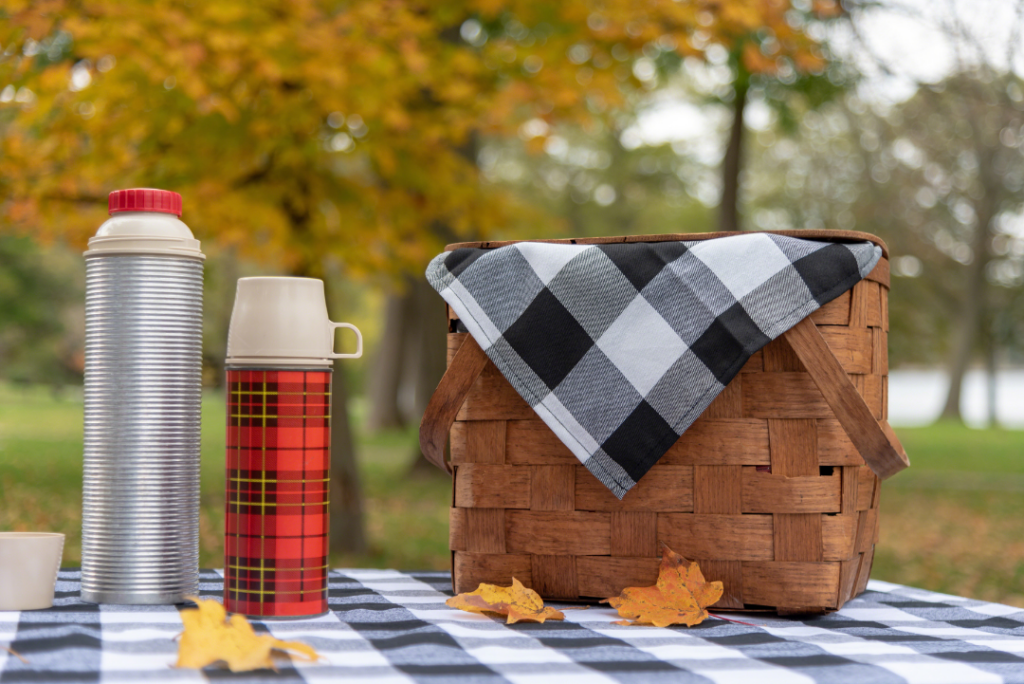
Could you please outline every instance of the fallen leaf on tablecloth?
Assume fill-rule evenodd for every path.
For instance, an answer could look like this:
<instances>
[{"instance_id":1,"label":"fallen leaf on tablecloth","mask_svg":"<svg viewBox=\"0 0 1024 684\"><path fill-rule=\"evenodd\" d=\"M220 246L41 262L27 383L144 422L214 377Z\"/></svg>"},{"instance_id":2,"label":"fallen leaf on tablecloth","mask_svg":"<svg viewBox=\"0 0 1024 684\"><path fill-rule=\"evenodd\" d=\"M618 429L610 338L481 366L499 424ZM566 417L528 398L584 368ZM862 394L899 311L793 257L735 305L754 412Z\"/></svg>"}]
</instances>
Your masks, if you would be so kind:
<instances>
[{"instance_id":1,"label":"fallen leaf on tablecloth","mask_svg":"<svg viewBox=\"0 0 1024 684\"><path fill-rule=\"evenodd\" d=\"M296 652L311 661L319 660L319 655L312 647L298 642L286 642L278 640L267 634L257 635L245 616L234 614L228 619L224 607L217 601L188 597L199 607L180 611L184 626L179 645L177 667L199 669L222 660L232 672L238 672L266 668L275 669L272 657L273 651Z\"/></svg>"},{"instance_id":2,"label":"fallen leaf on tablecloth","mask_svg":"<svg viewBox=\"0 0 1024 684\"><path fill-rule=\"evenodd\" d=\"M507 616L507 625L522 621L530 621L543 623L546 619L560 620L564 619L564 614L556 609L545 607L540 595L513 578L511 586L507 587L481 583L475 591L461 593L447 600L445 605L469 612L480 613L494 613Z\"/></svg>"},{"instance_id":3,"label":"fallen leaf on tablecloth","mask_svg":"<svg viewBox=\"0 0 1024 684\"><path fill-rule=\"evenodd\" d=\"M631 587L624 589L618 597L602 600L616 608L620 616L629 619L615 624L634 625L650 624L661 627L677 624L692 626L704 621L708 616L706 608L720 599L723 593L722 582L706 582L697 563L688 561L663 544L663 556L656 585L646 587Z\"/></svg>"},{"instance_id":4,"label":"fallen leaf on tablecloth","mask_svg":"<svg viewBox=\"0 0 1024 684\"><path fill-rule=\"evenodd\" d=\"M29 661L12 648L5 646L0 646L0 649L7 651L11 655L17 658L24 664L29 664Z\"/></svg>"}]
</instances>

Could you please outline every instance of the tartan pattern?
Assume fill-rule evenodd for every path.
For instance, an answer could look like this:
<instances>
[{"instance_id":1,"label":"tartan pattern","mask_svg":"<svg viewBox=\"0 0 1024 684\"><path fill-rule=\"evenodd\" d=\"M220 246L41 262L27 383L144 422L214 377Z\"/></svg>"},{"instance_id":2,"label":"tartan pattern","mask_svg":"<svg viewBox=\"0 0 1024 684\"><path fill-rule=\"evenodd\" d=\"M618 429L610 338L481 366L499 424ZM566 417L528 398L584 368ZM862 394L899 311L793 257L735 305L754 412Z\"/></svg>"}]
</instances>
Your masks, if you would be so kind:
<instances>
[{"instance_id":1,"label":"tartan pattern","mask_svg":"<svg viewBox=\"0 0 1024 684\"><path fill-rule=\"evenodd\" d=\"M444 606L452 582L447 572L401 572L393 570L331 570L328 615L310 620L253 622L254 630L285 640L299 640L316 648L324 660L317 663L278 660L278 672L260 671L233 674L212 667L202 671L173 669L182 625L176 606L100 606L81 602L78 569L60 571L54 609L0 613L0 646L9 645L29 662L24 663L0 647L0 682L201 682L216 681L301 683L351 681L380 684L457 682L495 684L612 684L630 682L685 684L731 683L783 684L1024 683L1024 608L984 602L876 581L869 582L868 591L831 615L805 619L729 614L750 624L739 624L711 618L693 629L616 626L619 617L607 605L565 612L565 622L503 624L505 619L467 613ZM223 580L217 570L200 571L199 595L204 598L219 598Z\"/></svg>"},{"instance_id":2,"label":"tartan pattern","mask_svg":"<svg viewBox=\"0 0 1024 684\"><path fill-rule=\"evenodd\" d=\"M229 611L260 617L289 617L318 615L327 612L330 394L331 370L228 370L227 484L225 538L224 602Z\"/></svg>"},{"instance_id":3,"label":"tartan pattern","mask_svg":"<svg viewBox=\"0 0 1024 684\"><path fill-rule=\"evenodd\" d=\"M870 243L843 244L756 233L704 240L588 245L521 242L494 249L463 248L437 255L429 265L425 275L506 379L585 467L621 499L694 422L756 351L868 275L882 256L881 248Z\"/></svg>"}]
</instances>

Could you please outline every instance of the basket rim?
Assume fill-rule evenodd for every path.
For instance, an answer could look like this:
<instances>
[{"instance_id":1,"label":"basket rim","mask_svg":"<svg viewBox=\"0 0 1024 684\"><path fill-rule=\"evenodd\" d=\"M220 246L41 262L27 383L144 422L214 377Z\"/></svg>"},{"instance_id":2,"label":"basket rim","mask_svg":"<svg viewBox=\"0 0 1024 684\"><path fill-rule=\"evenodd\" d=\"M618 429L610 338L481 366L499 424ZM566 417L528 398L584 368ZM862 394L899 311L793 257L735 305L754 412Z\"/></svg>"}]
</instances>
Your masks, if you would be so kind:
<instances>
[{"instance_id":1,"label":"basket rim","mask_svg":"<svg viewBox=\"0 0 1024 684\"><path fill-rule=\"evenodd\" d=\"M513 240L489 241L479 241L452 243L445 246L444 252L465 248L493 249L523 242L529 242L563 244L610 244L625 243L703 240L754 233L761 233L808 239L823 239L838 242L858 242L869 241L881 247L884 258L889 259L888 247L882 239L870 233L854 231L819 229L802 229L796 230L727 231L721 232L658 234L623 236Z\"/></svg>"}]
</instances>

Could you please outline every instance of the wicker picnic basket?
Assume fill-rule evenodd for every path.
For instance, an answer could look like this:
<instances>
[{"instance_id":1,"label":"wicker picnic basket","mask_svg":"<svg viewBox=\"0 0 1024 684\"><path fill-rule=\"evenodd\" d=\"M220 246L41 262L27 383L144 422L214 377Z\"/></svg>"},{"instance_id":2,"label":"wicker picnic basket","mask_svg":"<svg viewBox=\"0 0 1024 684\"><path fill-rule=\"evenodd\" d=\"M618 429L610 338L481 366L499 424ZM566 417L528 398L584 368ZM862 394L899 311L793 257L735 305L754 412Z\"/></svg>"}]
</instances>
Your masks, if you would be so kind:
<instances>
[{"instance_id":1,"label":"wicker picnic basket","mask_svg":"<svg viewBox=\"0 0 1024 684\"><path fill-rule=\"evenodd\" d=\"M834 241L871 241L883 247L883 257L868 277L756 353L705 412L620 502L576 459L509 384L467 333L457 333L455 314L449 309L448 370L429 404L421 426L421 445L427 458L453 475L453 498L449 521L454 591L472 591L482 582L509 584L513 576L548 599L587 600L617 596L624 587L653 585L658 573L661 542L699 564L708 580L722 580L725 592L715 609L772 609L786 614L836 610L866 588L878 536L880 480L907 466L906 455L887 423L887 304L889 265L885 244L869 234L833 231L794 231L781 234ZM707 239L727 233L557 240L579 244ZM449 248L497 248L510 242L450 244ZM450 433L451 461L444 459L444 445Z\"/></svg>"}]
</instances>

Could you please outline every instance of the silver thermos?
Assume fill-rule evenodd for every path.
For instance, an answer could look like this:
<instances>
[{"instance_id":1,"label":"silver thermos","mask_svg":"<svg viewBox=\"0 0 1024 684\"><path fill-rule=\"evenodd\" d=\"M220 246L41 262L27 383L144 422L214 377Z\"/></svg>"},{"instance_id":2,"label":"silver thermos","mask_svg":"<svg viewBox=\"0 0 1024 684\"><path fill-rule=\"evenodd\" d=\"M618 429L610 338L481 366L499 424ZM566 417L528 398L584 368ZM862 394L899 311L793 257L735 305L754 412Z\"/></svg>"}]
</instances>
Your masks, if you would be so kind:
<instances>
[{"instance_id":1,"label":"silver thermos","mask_svg":"<svg viewBox=\"0 0 1024 684\"><path fill-rule=\"evenodd\" d=\"M112 192L109 197L110 218L101 226L86 250L86 326L82 559L82 600L95 603L138 604L175 604L198 592L199 500L202 345L203 259L199 243L181 220L181 195L164 190L131 189Z\"/></svg>"}]
</instances>

